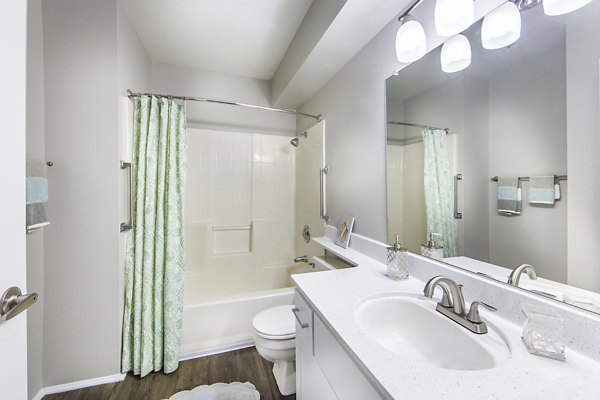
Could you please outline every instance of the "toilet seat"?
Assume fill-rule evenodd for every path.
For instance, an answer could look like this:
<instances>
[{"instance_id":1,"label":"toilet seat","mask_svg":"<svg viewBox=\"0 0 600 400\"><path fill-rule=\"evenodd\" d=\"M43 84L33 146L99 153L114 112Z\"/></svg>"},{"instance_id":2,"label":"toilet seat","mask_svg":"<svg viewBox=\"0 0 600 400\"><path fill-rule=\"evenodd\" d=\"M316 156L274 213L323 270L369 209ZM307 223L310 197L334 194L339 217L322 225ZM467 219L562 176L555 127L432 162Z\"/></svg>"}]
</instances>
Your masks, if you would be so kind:
<instances>
[{"instance_id":1,"label":"toilet seat","mask_svg":"<svg viewBox=\"0 0 600 400\"><path fill-rule=\"evenodd\" d=\"M292 311L293 305L284 305L270 308L259 313L253 318L253 327L256 335L268 340L284 340L293 339L295 336L295 323Z\"/></svg>"}]
</instances>

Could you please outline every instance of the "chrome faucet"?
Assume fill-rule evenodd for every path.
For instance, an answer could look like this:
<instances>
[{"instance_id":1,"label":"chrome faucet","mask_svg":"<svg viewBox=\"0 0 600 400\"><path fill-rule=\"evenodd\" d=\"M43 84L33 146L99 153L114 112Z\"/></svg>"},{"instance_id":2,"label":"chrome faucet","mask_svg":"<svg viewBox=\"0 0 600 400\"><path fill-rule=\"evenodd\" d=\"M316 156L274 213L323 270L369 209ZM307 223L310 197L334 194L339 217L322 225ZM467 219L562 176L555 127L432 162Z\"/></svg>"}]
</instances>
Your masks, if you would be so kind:
<instances>
[{"instance_id":1,"label":"chrome faucet","mask_svg":"<svg viewBox=\"0 0 600 400\"><path fill-rule=\"evenodd\" d=\"M513 270L510 275L508 279L508 284L518 287L520 282L521 276L525 271L529 278L533 280L537 280L537 275L534 267L528 264L523 264Z\"/></svg>"},{"instance_id":2,"label":"chrome faucet","mask_svg":"<svg viewBox=\"0 0 600 400\"><path fill-rule=\"evenodd\" d=\"M298 256L293 259L294 264L295 263L304 262L308 262L308 256L304 255L305 256Z\"/></svg>"},{"instance_id":3,"label":"chrome faucet","mask_svg":"<svg viewBox=\"0 0 600 400\"><path fill-rule=\"evenodd\" d=\"M436 310L445 316L471 331L477 334L484 334L488 332L487 325L480 318L478 307L481 305L492 311L498 311L495 307L489 305L475 300L471 305L470 309L467 314L464 298L462 292L462 285L459 285L449 278L441 276L436 276L427 282L424 289L424 296L432 299L436 286L443 288L443 295L441 301L436 305Z\"/></svg>"},{"instance_id":4,"label":"chrome faucet","mask_svg":"<svg viewBox=\"0 0 600 400\"><path fill-rule=\"evenodd\" d=\"M443 289L444 293L440 304L447 308L452 308L453 312L458 315L465 315L465 307L464 298L462 294L461 286L457 285L454 281L446 277L440 276L436 276L428 281L424 289L424 296L432 299L435 289L438 285Z\"/></svg>"}]
</instances>

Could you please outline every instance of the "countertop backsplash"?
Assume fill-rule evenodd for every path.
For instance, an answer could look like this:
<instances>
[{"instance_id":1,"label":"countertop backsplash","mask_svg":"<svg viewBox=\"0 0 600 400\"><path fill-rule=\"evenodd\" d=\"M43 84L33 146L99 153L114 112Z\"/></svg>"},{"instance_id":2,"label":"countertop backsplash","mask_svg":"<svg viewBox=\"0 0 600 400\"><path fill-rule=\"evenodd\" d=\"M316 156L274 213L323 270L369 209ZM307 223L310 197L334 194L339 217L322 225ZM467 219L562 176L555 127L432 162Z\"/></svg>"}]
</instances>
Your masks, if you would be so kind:
<instances>
[{"instance_id":1,"label":"countertop backsplash","mask_svg":"<svg viewBox=\"0 0 600 400\"><path fill-rule=\"evenodd\" d=\"M500 317L522 326L524 319L524 315L522 311L522 304L532 304L554 308L564 318L567 347L567 360L569 349L600 362L600 315L554 300L499 282L447 264L409 252L409 269L410 275L424 282L437 275L444 275L463 285L463 294L467 303L477 300L490 304L498 309L497 313ZM335 253L340 257L355 261L356 252L382 264L386 264L386 244L374 240L357 234L352 234L348 250L335 246L328 246L327 250ZM326 237L332 241L335 236L336 228L328 225L325 231ZM317 237L315 241L320 242Z\"/></svg>"}]
</instances>

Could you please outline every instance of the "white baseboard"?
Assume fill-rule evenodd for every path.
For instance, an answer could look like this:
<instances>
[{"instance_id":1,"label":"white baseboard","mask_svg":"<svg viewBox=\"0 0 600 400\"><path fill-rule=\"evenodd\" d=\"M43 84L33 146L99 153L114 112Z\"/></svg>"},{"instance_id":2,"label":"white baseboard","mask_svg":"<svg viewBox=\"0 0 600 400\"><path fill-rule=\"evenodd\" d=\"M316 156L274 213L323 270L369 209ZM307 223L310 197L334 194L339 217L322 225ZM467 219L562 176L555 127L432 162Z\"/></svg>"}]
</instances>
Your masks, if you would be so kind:
<instances>
[{"instance_id":1,"label":"white baseboard","mask_svg":"<svg viewBox=\"0 0 600 400\"><path fill-rule=\"evenodd\" d=\"M183 361L203 357L242 349L254 346L254 341L247 341L231 345L218 347L200 351L188 353L180 355L179 360Z\"/></svg>"},{"instance_id":2,"label":"white baseboard","mask_svg":"<svg viewBox=\"0 0 600 400\"><path fill-rule=\"evenodd\" d=\"M65 392L79 389L88 387L110 383L119 382L124 380L127 374L117 374L113 375L102 377L79 381L58 385L42 388L31 400L41 400L44 396L52 394Z\"/></svg>"}]
</instances>

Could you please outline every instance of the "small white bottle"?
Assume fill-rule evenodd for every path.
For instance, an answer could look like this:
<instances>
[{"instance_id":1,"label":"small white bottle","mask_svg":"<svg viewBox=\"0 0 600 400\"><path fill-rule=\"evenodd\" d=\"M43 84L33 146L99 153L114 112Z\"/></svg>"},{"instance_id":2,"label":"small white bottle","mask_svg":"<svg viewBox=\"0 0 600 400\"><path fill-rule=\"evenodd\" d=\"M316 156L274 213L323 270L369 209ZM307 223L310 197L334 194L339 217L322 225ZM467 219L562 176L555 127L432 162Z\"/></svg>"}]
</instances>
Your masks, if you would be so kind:
<instances>
[{"instance_id":1,"label":"small white bottle","mask_svg":"<svg viewBox=\"0 0 600 400\"><path fill-rule=\"evenodd\" d=\"M421 255L437 260L442 260L443 256L443 246L436 246L434 239L434 235L441 236L440 234L431 232L428 243L426 245L424 244L421 245Z\"/></svg>"},{"instance_id":2,"label":"small white bottle","mask_svg":"<svg viewBox=\"0 0 600 400\"><path fill-rule=\"evenodd\" d=\"M403 249L399 241L399 235L395 234L395 243L387 248L387 273L389 278L396 281L408 279L409 275L407 249Z\"/></svg>"}]
</instances>

